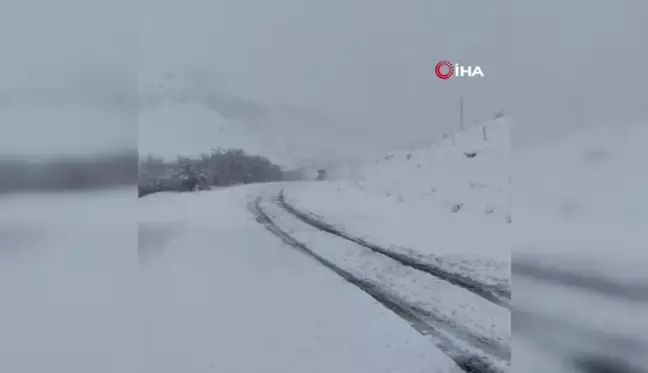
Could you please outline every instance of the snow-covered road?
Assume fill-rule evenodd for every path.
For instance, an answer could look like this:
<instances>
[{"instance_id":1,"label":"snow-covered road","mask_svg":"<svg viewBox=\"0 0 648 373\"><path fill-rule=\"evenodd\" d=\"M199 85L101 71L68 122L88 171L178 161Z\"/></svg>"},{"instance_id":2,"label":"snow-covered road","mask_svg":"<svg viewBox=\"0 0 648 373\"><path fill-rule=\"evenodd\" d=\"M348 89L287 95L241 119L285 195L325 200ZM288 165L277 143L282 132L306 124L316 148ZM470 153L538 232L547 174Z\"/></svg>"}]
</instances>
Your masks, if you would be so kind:
<instances>
[{"instance_id":1,"label":"snow-covered road","mask_svg":"<svg viewBox=\"0 0 648 373\"><path fill-rule=\"evenodd\" d=\"M319 227L300 217L300 213L285 203L282 193L278 198L261 198L257 204L261 221L268 226L270 230L292 246L312 257L370 295L387 308L391 309L437 346L467 371L492 372L506 371L510 356L509 310L476 294L446 277L437 275L436 271L430 271L426 268L414 265L411 261L402 257L396 257L370 244L360 244Z\"/></svg>"},{"instance_id":2,"label":"snow-covered road","mask_svg":"<svg viewBox=\"0 0 648 373\"><path fill-rule=\"evenodd\" d=\"M511 355L510 306L510 235L507 212L509 125L499 120L428 148L393 154L361 164L338 165L336 173L349 175L339 181L282 183L242 186L211 192L153 195L140 199L140 261L147 330L150 367L146 371L164 372L213 370L243 372L351 372L355 373L461 371L488 373L509 372ZM295 215L295 209L321 219L317 225ZM347 236L326 229L327 223L344 230ZM478 157L466 157L466 152L480 153Z\"/></svg>"},{"instance_id":3,"label":"snow-covered road","mask_svg":"<svg viewBox=\"0 0 648 373\"><path fill-rule=\"evenodd\" d=\"M335 372L373 373L388 372L460 372L455 363L394 313L323 266L289 247L266 231L245 207L262 193L277 193L280 185L252 185L213 192L153 195L140 200L140 220L143 224L140 233L140 278L145 341L142 346L146 372L170 372L300 372L326 373Z\"/></svg>"}]
</instances>

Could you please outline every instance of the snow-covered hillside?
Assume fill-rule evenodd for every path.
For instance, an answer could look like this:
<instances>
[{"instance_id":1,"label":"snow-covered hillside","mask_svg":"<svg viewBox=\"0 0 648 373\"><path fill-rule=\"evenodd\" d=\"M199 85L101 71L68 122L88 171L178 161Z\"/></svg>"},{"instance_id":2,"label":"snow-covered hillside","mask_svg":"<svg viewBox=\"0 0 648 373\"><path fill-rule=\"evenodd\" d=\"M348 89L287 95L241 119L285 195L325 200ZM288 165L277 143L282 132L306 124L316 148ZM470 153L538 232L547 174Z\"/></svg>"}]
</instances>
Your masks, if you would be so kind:
<instances>
[{"instance_id":1,"label":"snow-covered hillside","mask_svg":"<svg viewBox=\"0 0 648 373\"><path fill-rule=\"evenodd\" d=\"M209 151L213 148L241 148L251 153L265 156L285 167L319 166L328 160L362 153L365 147L364 134L354 132L318 110L298 108L277 104L261 103L239 97L227 91L224 81L220 76L203 72L182 74L174 73L142 77L140 84L139 150L141 155L151 154L173 159L179 155L192 156Z\"/></svg>"},{"instance_id":2,"label":"snow-covered hillside","mask_svg":"<svg viewBox=\"0 0 648 373\"><path fill-rule=\"evenodd\" d=\"M399 151L377 158L340 166L333 170L333 177L338 180L349 180L357 187L368 192L381 194L399 202L412 202L419 206L424 206L432 212L459 209L458 213L462 215L470 214L482 217L486 215L495 220L507 220L509 211L508 202L510 187L511 128L508 119L502 119L470 128L432 144L425 148Z\"/></svg>"}]
</instances>

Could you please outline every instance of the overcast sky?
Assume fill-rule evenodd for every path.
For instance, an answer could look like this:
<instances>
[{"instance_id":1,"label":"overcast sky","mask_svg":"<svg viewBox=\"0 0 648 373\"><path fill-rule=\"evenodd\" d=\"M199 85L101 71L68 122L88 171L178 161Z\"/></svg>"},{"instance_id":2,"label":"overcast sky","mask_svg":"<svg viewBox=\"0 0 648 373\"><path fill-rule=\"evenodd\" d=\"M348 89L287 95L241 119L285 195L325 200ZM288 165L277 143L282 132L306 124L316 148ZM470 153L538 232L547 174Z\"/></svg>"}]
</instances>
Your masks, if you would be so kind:
<instances>
[{"instance_id":1,"label":"overcast sky","mask_svg":"<svg viewBox=\"0 0 648 373\"><path fill-rule=\"evenodd\" d=\"M544 138L546 134L554 135L576 127L596 125L614 126L624 122L640 120L648 124L648 75L645 70L648 65L647 22L648 2L635 0L602 1L594 0L548 0L536 1L524 0L512 2L513 27L512 40L512 94L510 104L516 113L516 118L513 137L517 143L530 143Z\"/></svg>"},{"instance_id":2,"label":"overcast sky","mask_svg":"<svg viewBox=\"0 0 648 373\"><path fill-rule=\"evenodd\" d=\"M642 68L648 65L646 46L648 3L636 0L601 1L583 0L504 1L444 0L388 0L199 0L140 2L121 0L0 0L0 91L24 90L31 87L58 87L78 85L79 76L98 71L111 77L91 83L95 93L82 91L80 102L111 101L113 96L134 94L135 73L202 67L223 73L232 89L246 98L320 109L349 126L370 130L376 139L389 143L447 131L458 126L458 96L465 95L466 123L487 119L496 111L503 108L516 114L516 140L539 138L539 133L561 131L583 123L609 123L647 117L647 79ZM111 146L135 136L133 112L108 102L97 112L97 120L71 121L71 112L63 110L58 118L50 114L47 120L34 120L35 110L3 108L0 150L36 148L42 149L49 140L58 148L95 147L102 142ZM486 78L438 80L434 75L434 65L440 59L481 66ZM103 127L103 132L78 130L80 126Z\"/></svg>"},{"instance_id":3,"label":"overcast sky","mask_svg":"<svg viewBox=\"0 0 648 373\"><path fill-rule=\"evenodd\" d=\"M319 109L346 124L381 134L384 142L414 138L458 127L458 97L462 91L466 96L466 121L485 119L506 105L506 83L502 79L502 65L509 50L506 38L509 29L510 11L504 2L483 2L447 0L435 1L349 0L276 0L272 1L248 0L217 2L207 0L161 1L148 12L142 45L142 71L151 71L196 66L222 72L233 90L246 98ZM486 76L482 78L442 81L434 76L434 65L443 58L457 63L480 65Z\"/></svg>"},{"instance_id":4,"label":"overcast sky","mask_svg":"<svg viewBox=\"0 0 648 373\"><path fill-rule=\"evenodd\" d=\"M141 23L140 9L136 1L116 0L0 0L0 104L0 153L49 155L57 153L70 154L84 154L136 147L136 119L134 109L124 103L136 93L137 55L138 36Z\"/></svg>"}]
</instances>

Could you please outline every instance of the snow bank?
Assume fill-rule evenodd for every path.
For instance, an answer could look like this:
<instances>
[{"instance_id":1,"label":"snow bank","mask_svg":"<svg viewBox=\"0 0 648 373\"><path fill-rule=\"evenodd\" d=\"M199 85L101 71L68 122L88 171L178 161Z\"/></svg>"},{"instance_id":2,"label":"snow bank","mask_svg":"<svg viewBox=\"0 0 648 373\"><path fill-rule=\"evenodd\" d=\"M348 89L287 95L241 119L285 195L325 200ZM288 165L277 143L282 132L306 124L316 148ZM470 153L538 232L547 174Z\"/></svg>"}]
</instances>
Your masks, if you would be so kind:
<instances>
[{"instance_id":1,"label":"snow bank","mask_svg":"<svg viewBox=\"0 0 648 373\"><path fill-rule=\"evenodd\" d=\"M413 201L432 210L450 212L458 207L461 215L471 214L481 216L488 215L491 220L506 220L508 215L508 201L510 181L510 124L505 118L497 121L470 128L447 138L426 148L395 152L376 159L345 167L341 167L333 173L337 179L350 180L358 187L364 190L381 193L386 197L400 201Z\"/></svg>"}]
</instances>

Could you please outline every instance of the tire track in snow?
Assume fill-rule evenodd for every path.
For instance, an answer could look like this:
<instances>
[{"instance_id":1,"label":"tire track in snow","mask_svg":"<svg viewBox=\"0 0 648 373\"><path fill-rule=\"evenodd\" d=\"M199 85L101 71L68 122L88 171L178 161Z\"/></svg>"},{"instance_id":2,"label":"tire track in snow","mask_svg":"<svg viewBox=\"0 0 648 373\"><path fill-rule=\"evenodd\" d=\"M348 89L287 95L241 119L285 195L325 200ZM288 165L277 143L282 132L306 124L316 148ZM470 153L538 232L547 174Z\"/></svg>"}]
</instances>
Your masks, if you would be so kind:
<instances>
[{"instance_id":1,"label":"tire track in snow","mask_svg":"<svg viewBox=\"0 0 648 373\"><path fill-rule=\"evenodd\" d=\"M426 273L451 284L460 287L493 303L505 308L510 309L510 292L507 292L497 287L484 284L468 277L455 273L450 272L444 269L397 252L384 248L360 238L354 237L315 217L310 214L301 211L285 200L285 197L282 189L279 195L278 200L281 206L287 211L303 222L317 229L321 230L352 242L395 260L401 264Z\"/></svg>"},{"instance_id":2,"label":"tire track in snow","mask_svg":"<svg viewBox=\"0 0 648 373\"><path fill-rule=\"evenodd\" d=\"M260 224L264 225L266 229L286 243L312 258L367 294L410 324L416 331L425 336L433 338L437 347L448 356L465 372L480 373L505 373L503 369L494 365L487 356L481 356L467 351L455 342L456 336L448 335L447 331L441 329L448 329L440 327L439 323L432 320L429 311L422 310L401 299L396 295L382 289L378 286L366 280L360 278L336 265L329 260L318 254L303 243L295 239L287 232L277 225L274 221L261 207L262 195L255 200L251 202L248 208L253 213ZM484 341L471 341L476 345L482 345Z\"/></svg>"}]
</instances>

